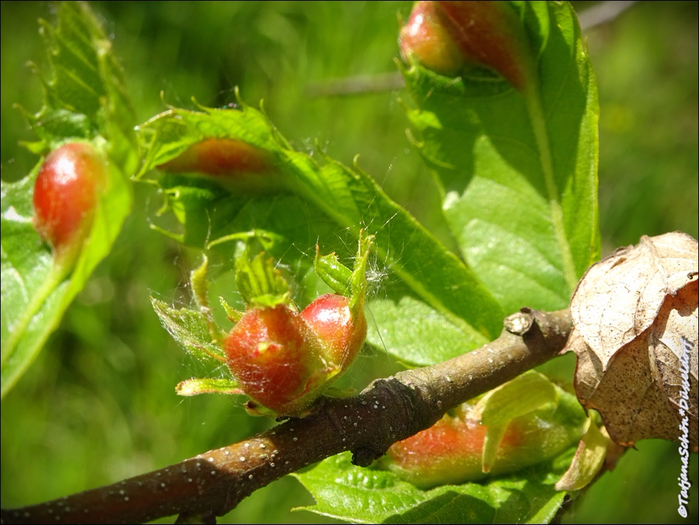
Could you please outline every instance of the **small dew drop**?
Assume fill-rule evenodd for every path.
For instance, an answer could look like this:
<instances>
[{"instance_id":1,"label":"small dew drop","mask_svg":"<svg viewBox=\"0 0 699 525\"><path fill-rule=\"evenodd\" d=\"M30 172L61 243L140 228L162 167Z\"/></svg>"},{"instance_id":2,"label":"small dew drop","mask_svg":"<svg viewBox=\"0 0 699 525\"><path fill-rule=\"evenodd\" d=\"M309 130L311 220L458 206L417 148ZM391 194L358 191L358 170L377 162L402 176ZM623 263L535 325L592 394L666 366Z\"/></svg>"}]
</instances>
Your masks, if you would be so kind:
<instances>
[{"instance_id":1,"label":"small dew drop","mask_svg":"<svg viewBox=\"0 0 699 525\"><path fill-rule=\"evenodd\" d=\"M298 441L298 438L297 437L293 437L293 441L296 442Z\"/></svg>"},{"instance_id":2,"label":"small dew drop","mask_svg":"<svg viewBox=\"0 0 699 525\"><path fill-rule=\"evenodd\" d=\"M162 474L161 472L156 472L156 477L160 477Z\"/></svg>"},{"instance_id":3,"label":"small dew drop","mask_svg":"<svg viewBox=\"0 0 699 525\"><path fill-rule=\"evenodd\" d=\"M266 449L266 445L264 443L260 443L260 448L262 449Z\"/></svg>"},{"instance_id":4,"label":"small dew drop","mask_svg":"<svg viewBox=\"0 0 699 525\"><path fill-rule=\"evenodd\" d=\"M289 431L290 432L294 432L294 428L290 428Z\"/></svg>"},{"instance_id":5,"label":"small dew drop","mask_svg":"<svg viewBox=\"0 0 699 525\"><path fill-rule=\"evenodd\" d=\"M353 425L355 427L359 426L358 425L357 422L354 422Z\"/></svg>"},{"instance_id":6,"label":"small dew drop","mask_svg":"<svg viewBox=\"0 0 699 525\"><path fill-rule=\"evenodd\" d=\"M230 456L230 451L226 450L224 451L224 455L229 456Z\"/></svg>"},{"instance_id":7,"label":"small dew drop","mask_svg":"<svg viewBox=\"0 0 699 525\"><path fill-rule=\"evenodd\" d=\"M243 445L247 448L251 447L250 446L250 444L251 443L247 442Z\"/></svg>"},{"instance_id":8,"label":"small dew drop","mask_svg":"<svg viewBox=\"0 0 699 525\"><path fill-rule=\"evenodd\" d=\"M165 488L166 486L167 485L163 482L161 482L160 486L162 487L160 488Z\"/></svg>"},{"instance_id":9,"label":"small dew drop","mask_svg":"<svg viewBox=\"0 0 699 525\"><path fill-rule=\"evenodd\" d=\"M214 458L213 457L209 457L208 460L208 461L212 463L214 462Z\"/></svg>"},{"instance_id":10,"label":"small dew drop","mask_svg":"<svg viewBox=\"0 0 699 525\"><path fill-rule=\"evenodd\" d=\"M216 471L213 470L209 473L213 476L216 475Z\"/></svg>"},{"instance_id":11,"label":"small dew drop","mask_svg":"<svg viewBox=\"0 0 699 525\"><path fill-rule=\"evenodd\" d=\"M188 472L187 471L186 465L185 467L184 464L181 468L181 472L184 473Z\"/></svg>"},{"instance_id":12,"label":"small dew drop","mask_svg":"<svg viewBox=\"0 0 699 525\"><path fill-rule=\"evenodd\" d=\"M253 478L253 474L250 474L248 477L248 479L252 480Z\"/></svg>"},{"instance_id":13,"label":"small dew drop","mask_svg":"<svg viewBox=\"0 0 699 525\"><path fill-rule=\"evenodd\" d=\"M247 459L243 456L240 456L239 460L242 462L245 462L246 460Z\"/></svg>"},{"instance_id":14,"label":"small dew drop","mask_svg":"<svg viewBox=\"0 0 699 525\"><path fill-rule=\"evenodd\" d=\"M124 499L124 501L128 502L130 499L128 496L125 496Z\"/></svg>"},{"instance_id":15,"label":"small dew drop","mask_svg":"<svg viewBox=\"0 0 699 525\"><path fill-rule=\"evenodd\" d=\"M125 492L123 489L119 491L120 496L121 495L124 495L125 493Z\"/></svg>"},{"instance_id":16,"label":"small dew drop","mask_svg":"<svg viewBox=\"0 0 699 525\"><path fill-rule=\"evenodd\" d=\"M187 482L189 483L192 483L193 481L194 480L190 477L191 478L187 478Z\"/></svg>"},{"instance_id":17,"label":"small dew drop","mask_svg":"<svg viewBox=\"0 0 699 525\"><path fill-rule=\"evenodd\" d=\"M273 468L275 467L275 463L273 462L269 464L271 465L270 466Z\"/></svg>"}]
</instances>

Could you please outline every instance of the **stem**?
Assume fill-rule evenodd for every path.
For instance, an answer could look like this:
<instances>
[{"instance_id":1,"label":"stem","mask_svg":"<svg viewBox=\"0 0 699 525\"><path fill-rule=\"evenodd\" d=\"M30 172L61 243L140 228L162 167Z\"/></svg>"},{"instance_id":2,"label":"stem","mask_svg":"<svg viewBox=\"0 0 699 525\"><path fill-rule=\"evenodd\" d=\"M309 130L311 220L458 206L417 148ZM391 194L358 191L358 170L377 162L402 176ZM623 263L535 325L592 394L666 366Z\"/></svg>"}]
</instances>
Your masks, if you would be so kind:
<instances>
[{"instance_id":1,"label":"stem","mask_svg":"<svg viewBox=\"0 0 699 525\"><path fill-rule=\"evenodd\" d=\"M367 467L393 444L431 426L448 410L517 376L525 371L557 356L565 346L572 324L569 311L543 312L524 309L504 320L506 328L498 339L478 349L435 366L401 372L392 377L376 380L355 398L328 399L311 415L303 419L293 419L241 442L208 452L174 465L110 485L41 504L17 509L2 510L2 523L138 523L180 513L181 522L195 518L210 522L232 510L243 499L258 489L290 473L344 451L352 450L354 464Z\"/></svg>"}]
</instances>

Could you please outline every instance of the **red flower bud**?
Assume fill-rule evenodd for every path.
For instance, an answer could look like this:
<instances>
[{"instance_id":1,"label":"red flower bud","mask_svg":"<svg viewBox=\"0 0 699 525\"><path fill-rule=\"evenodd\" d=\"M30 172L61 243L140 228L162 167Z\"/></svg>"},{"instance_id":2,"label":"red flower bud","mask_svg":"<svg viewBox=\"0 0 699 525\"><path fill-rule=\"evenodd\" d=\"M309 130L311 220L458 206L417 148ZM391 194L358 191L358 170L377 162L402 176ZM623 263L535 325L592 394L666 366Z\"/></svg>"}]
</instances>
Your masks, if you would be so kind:
<instances>
[{"instance_id":1,"label":"red flower bud","mask_svg":"<svg viewBox=\"0 0 699 525\"><path fill-rule=\"evenodd\" d=\"M34 187L33 202L35 213L34 224L39 234L51 244L56 255L75 252L91 227L97 200L98 191L106 181L107 169L105 161L101 158L90 144L79 142L65 144L50 153L41 167Z\"/></svg>"},{"instance_id":2,"label":"red flower bud","mask_svg":"<svg viewBox=\"0 0 699 525\"><path fill-rule=\"evenodd\" d=\"M438 73L449 76L456 75L464 64L464 59L448 29L451 23L444 13L435 2L423 1L416 4L407 23L400 31L399 41L402 57L407 62L410 55L414 56L422 65Z\"/></svg>"},{"instance_id":3,"label":"red flower bud","mask_svg":"<svg viewBox=\"0 0 699 525\"><path fill-rule=\"evenodd\" d=\"M242 141L230 139L207 138L197 143L193 144L179 156L159 166L160 169L172 172L185 173L197 173L225 179L232 179L242 183L248 183L251 187L266 186L267 181L265 176L273 173L273 159L269 153L259 148ZM253 176L250 178L240 177L244 175Z\"/></svg>"},{"instance_id":4,"label":"red flower bud","mask_svg":"<svg viewBox=\"0 0 699 525\"><path fill-rule=\"evenodd\" d=\"M323 351L314 334L299 315L283 304L270 308L254 308L246 312L233 328L225 341L225 351L228 365L240 387L252 400L280 415L292 416L300 414L322 392L319 388L326 380L329 369L323 358Z\"/></svg>"},{"instance_id":5,"label":"red flower bud","mask_svg":"<svg viewBox=\"0 0 699 525\"><path fill-rule=\"evenodd\" d=\"M362 346L367 334L367 326L366 319L361 309L359 315L352 315L349 298L338 294L327 294L320 297L303 310L301 316L313 331L324 348L326 356L329 362L343 369L354 360Z\"/></svg>"},{"instance_id":6,"label":"red flower bud","mask_svg":"<svg viewBox=\"0 0 699 525\"><path fill-rule=\"evenodd\" d=\"M508 425L499 447L496 459L489 473L485 474L482 469L482 451L487 429L477 418L469 415L470 405L464 404L454 416L446 415L433 426L391 446L382 462L383 466L420 488L427 489L438 485L455 484L478 480L490 475L498 475L512 472L555 456L565 450L579 435L561 423L546 421L534 415L521 416L512 420Z\"/></svg>"},{"instance_id":7,"label":"red flower bud","mask_svg":"<svg viewBox=\"0 0 699 525\"><path fill-rule=\"evenodd\" d=\"M452 35L461 50L466 61L474 64L487 66L498 72L517 89L522 89L525 85L529 67L530 53L528 41L522 25L509 5L499 2L466 1L462 2L453 2L447 1L438 3L451 21L455 30Z\"/></svg>"},{"instance_id":8,"label":"red flower bud","mask_svg":"<svg viewBox=\"0 0 699 525\"><path fill-rule=\"evenodd\" d=\"M464 63L491 68L500 74L516 89L524 89L532 68L531 50L522 24L510 6L501 2L463 1L428 2L417 2L406 27L401 31L400 41L403 58L411 54L426 67L443 74L456 74Z\"/></svg>"}]
</instances>

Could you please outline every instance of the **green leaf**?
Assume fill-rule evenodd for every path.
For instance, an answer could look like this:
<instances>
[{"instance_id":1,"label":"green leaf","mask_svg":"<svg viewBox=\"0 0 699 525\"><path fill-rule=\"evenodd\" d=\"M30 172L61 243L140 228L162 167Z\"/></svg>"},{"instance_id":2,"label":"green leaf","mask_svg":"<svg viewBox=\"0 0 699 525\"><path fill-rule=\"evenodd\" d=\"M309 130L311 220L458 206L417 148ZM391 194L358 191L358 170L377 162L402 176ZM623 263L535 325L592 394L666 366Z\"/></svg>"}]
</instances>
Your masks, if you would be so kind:
<instances>
[{"instance_id":1,"label":"green leaf","mask_svg":"<svg viewBox=\"0 0 699 525\"><path fill-rule=\"evenodd\" d=\"M411 366L427 366L442 362L464 353L465 349L477 347L484 343L479 334L466 333L440 313L423 302L409 295L405 295L397 299L383 298L372 299L368 304L368 309L374 322L370 326L367 337L369 342L399 358L404 363Z\"/></svg>"},{"instance_id":2,"label":"green leaf","mask_svg":"<svg viewBox=\"0 0 699 525\"><path fill-rule=\"evenodd\" d=\"M41 140L32 144L32 151L47 152L66 142L77 139L90 141L108 156L109 167L105 193L100 196L91 231L82 248L73 268L60 267L55 263L50 246L41 241L32 224L33 211L32 202L33 187L42 162L23 180L10 184L2 183L2 397L7 393L33 361L74 297L84 286L95 267L109 252L131 207L132 197L127 177L136 167L136 138L133 131L134 115L125 94L121 70L110 50L112 44L85 3L59 3L57 27L41 21L53 74L50 81L41 76L45 89L45 106L35 115L25 114Z\"/></svg>"},{"instance_id":3,"label":"green leaf","mask_svg":"<svg viewBox=\"0 0 699 525\"><path fill-rule=\"evenodd\" d=\"M351 169L321 154L312 157L292 149L262 113L244 105L242 110L207 109L202 113L173 109L142 125L139 129L149 149L142 173L174 158L203 137L238 139L272 154L281 173L282 191L291 191L295 195L232 196L205 207L189 209L184 227L206 231L209 242L228 234L260 228L277 234L288 242L281 255L304 253L318 242L325 248L337 242L337 230L345 230L357 238L361 229L376 237L373 249L380 261L402 280L417 298L453 324L462 333L460 353L485 343L496 336L501 326L502 310L469 269L428 232L402 207L393 202L370 177L357 168ZM190 223L195 214L207 222L198 226ZM190 177L192 187L200 185L203 177ZM224 222L228 231L219 230L224 215L230 219ZM185 185L183 177L178 182Z\"/></svg>"},{"instance_id":4,"label":"green leaf","mask_svg":"<svg viewBox=\"0 0 699 525\"><path fill-rule=\"evenodd\" d=\"M181 344L185 349L196 357L205 360L225 361L225 357L220 345L214 339L210 331L210 326L205 315L199 312L187 308L177 309L172 308L162 301L151 297L151 302L163 325L173 338Z\"/></svg>"},{"instance_id":5,"label":"green leaf","mask_svg":"<svg viewBox=\"0 0 699 525\"><path fill-rule=\"evenodd\" d=\"M507 313L525 306L551 310L565 307L580 276L599 256L598 207L597 201L598 107L595 81L575 13L568 3L513 3L534 50L539 50L537 66L538 78L521 91L515 90L505 80L474 73L458 78L443 77L414 64L402 72L418 108L406 110L417 132L418 144L425 159L436 174L442 192L445 217L466 260Z\"/></svg>"},{"instance_id":6,"label":"green leaf","mask_svg":"<svg viewBox=\"0 0 699 525\"><path fill-rule=\"evenodd\" d=\"M449 485L423 491L400 479L393 473L372 468L363 468L351 465L351 453L344 453L325 460L305 471L293 474L311 493L316 501L315 505L301 508L321 515L356 523L499 523L522 522L540 523L550 521L561 504L566 493L556 491L553 485L560 469L551 462L521 472L517 475L492 480L486 483L468 483L461 485Z\"/></svg>"}]
</instances>

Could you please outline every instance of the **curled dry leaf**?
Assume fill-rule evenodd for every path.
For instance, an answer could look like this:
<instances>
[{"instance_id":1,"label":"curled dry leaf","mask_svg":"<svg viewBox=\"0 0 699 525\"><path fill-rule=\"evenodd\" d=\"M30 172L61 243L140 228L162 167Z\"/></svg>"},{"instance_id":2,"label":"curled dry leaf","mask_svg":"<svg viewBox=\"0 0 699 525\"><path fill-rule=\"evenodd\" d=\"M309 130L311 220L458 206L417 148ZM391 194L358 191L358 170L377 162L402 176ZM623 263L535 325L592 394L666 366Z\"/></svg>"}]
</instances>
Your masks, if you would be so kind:
<instances>
[{"instance_id":1,"label":"curled dry leaf","mask_svg":"<svg viewBox=\"0 0 699 525\"><path fill-rule=\"evenodd\" d=\"M595 409L600 413L611 438L622 445L631 446L637 440L648 438L662 438L676 441L688 436L689 446L696 453L698 436L697 425L697 282L699 262L697 240L682 232L674 232L655 237L643 237L638 245L623 248L590 268L578 285L571 302L571 309L574 325L566 350L575 352L578 358L575 383L577 396L585 407Z\"/></svg>"}]
</instances>

